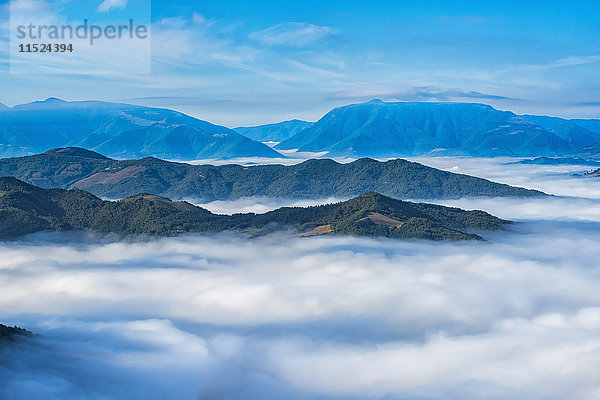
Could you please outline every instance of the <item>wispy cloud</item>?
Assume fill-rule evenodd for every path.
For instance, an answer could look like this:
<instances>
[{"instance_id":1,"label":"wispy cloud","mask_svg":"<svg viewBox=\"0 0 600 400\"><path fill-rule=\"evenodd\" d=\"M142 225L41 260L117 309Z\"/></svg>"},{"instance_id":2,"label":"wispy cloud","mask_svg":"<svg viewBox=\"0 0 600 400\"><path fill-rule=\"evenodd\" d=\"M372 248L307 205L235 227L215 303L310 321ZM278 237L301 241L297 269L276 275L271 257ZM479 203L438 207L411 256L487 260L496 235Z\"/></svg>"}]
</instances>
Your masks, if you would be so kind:
<instances>
[{"instance_id":1,"label":"wispy cloud","mask_svg":"<svg viewBox=\"0 0 600 400\"><path fill-rule=\"evenodd\" d=\"M243 67L253 61L260 51L250 46L238 44L230 37L221 35L213 21L209 21L198 13L194 13L186 17L173 17L160 19L153 24L152 29L153 61L158 64L169 65L173 67L177 66L198 65L213 62L220 63L232 67Z\"/></svg>"},{"instance_id":2,"label":"wispy cloud","mask_svg":"<svg viewBox=\"0 0 600 400\"><path fill-rule=\"evenodd\" d=\"M122 9L126 8L128 1L129 0L105 0L99 5L98 10L100 12L108 12L114 9Z\"/></svg>"},{"instance_id":3,"label":"wispy cloud","mask_svg":"<svg viewBox=\"0 0 600 400\"><path fill-rule=\"evenodd\" d=\"M268 28L264 30L255 32L249 34L250 39L255 40L267 45L280 45L302 47L319 40L334 34L335 30L326 26L320 26L308 23L296 22L284 22Z\"/></svg>"},{"instance_id":4,"label":"wispy cloud","mask_svg":"<svg viewBox=\"0 0 600 400\"><path fill-rule=\"evenodd\" d=\"M594 64L600 62L600 55L577 56L571 56L550 61L545 63L531 64L517 64L501 70L500 72L505 73L509 72L513 73L516 71L521 71L536 72L560 68Z\"/></svg>"},{"instance_id":5,"label":"wispy cloud","mask_svg":"<svg viewBox=\"0 0 600 400\"><path fill-rule=\"evenodd\" d=\"M205 24L207 23L207 19L202 15L196 12L195 11L192 15L192 22L195 24Z\"/></svg>"},{"instance_id":6,"label":"wispy cloud","mask_svg":"<svg viewBox=\"0 0 600 400\"><path fill-rule=\"evenodd\" d=\"M106 100L128 97L196 97L202 103L222 100L221 107L186 106L182 111L229 126L258 124L293 118L317 119L331 109L345 103L373 99L427 101L482 101L499 108L524 113L549 113L566 117L598 117L593 76L597 75L598 56L584 47L589 34L582 29L571 34L583 40L567 41L566 33L548 35L539 25L551 25L532 9L532 24L525 32L512 28L522 22L517 18L493 12L482 14L462 15L424 6L417 2L388 7L390 14L407 17L406 23L382 24L377 12L357 3L346 7L347 15L360 15L362 23L352 24L350 19L334 18L330 2L323 2L313 7L324 10L317 21L290 22L289 16L277 9L268 17L255 15L238 19L218 1L212 8L174 7L155 8L152 36L152 76L102 76L95 74L95 68L78 68L70 65L73 57L57 59L53 71L65 73L48 79L40 75L21 77L6 74L2 83L6 97L0 100L10 104L54 96L76 99L96 98ZM76 9L68 9L66 1L13 0L15 7L30 9L60 4L67 16ZM108 50L100 54L100 62L93 67L122 62L126 68L135 49L124 48L118 57L110 57ZM0 31L0 68L8 69L8 29ZM89 10L115 8L123 4L123 0L94 0ZM87 71L94 78L67 76L74 71ZM530 32L538 32L539 43L525 39ZM45 24L49 13L44 11L36 20ZM418 9L414 20L409 9ZM127 6L131 10L135 0L129 0ZM40 66L40 72L48 71L48 67Z\"/></svg>"},{"instance_id":7,"label":"wispy cloud","mask_svg":"<svg viewBox=\"0 0 600 400\"><path fill-rule=\"evenodd\" d=\"M561 67L583 65L592 64L600 62L600 55L591 55L589 56L574 56L563 58L547 64L547 66L552 67Z\"/></svg>"},{"instance_id":8,"label":"wispy cloud","mask_svg":"<svg viewBox=\"0 0 600 400\"><path fill-rule=\"evenodd\" d=\"M331 99L335 99L353 101L364 101L376 98L392 100L411 101L444 101L469 100L479 99L484 100L496 100L507 99L516 100L516 99L500 95L483 93L476 91L467 91L460 89L441 89L430 87L379 88L378 87L368 88L361 88L338 91L330 96Z\"/></svg>"}]
</instances>

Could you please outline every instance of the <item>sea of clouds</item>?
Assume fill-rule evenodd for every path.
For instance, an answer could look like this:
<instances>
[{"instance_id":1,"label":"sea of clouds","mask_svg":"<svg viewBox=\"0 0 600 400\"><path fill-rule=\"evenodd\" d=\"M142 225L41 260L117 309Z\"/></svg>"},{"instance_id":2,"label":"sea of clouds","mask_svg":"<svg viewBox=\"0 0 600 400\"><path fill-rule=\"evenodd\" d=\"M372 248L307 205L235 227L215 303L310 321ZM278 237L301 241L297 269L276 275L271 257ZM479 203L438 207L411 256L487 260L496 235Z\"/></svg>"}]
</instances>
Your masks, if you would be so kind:
<instances>
[{"instance_id":1,"label":"sea of clouds","mask_svg":"<svg viewBox=\"0 0 600 400\"><path fill-rule=\"evenodd\" d=\"M0 398L29 399L284 399L600 399L600 242L599 179L575 177L561 167L508 167L521 173L521 183L563 196L543 199L466 199L442 202L469 208L479 208L520 221L506 232L488 234L486 243L443 243L343 237L295 238L281 233L253 239L242 235L192 236L151 241L92 241L84 237L39 236L16 242L0 243L1 322L25 327L39 335L0 350ZM503 181L500 161L452 159L446 167L472 171L480 167L481 175ZM245 200L243 207L276 206L274 199ZM243 204L215 204L223 213ZM564 197L565 181L571 194Z\"/></svg>"}]
</instances>

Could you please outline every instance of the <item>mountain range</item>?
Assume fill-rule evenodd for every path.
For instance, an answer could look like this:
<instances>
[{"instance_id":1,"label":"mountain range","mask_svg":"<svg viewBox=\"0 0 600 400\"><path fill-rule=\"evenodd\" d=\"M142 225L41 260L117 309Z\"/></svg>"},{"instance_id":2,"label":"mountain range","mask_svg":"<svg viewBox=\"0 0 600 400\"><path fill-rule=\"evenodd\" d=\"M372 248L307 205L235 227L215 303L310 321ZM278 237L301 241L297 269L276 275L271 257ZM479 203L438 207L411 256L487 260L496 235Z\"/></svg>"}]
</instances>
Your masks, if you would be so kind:
<instances>
[{"instance_id":1,"label":"mountain range","mask_svg":"<svg viewBox=\"0 0 600 400\"><path fill-rule=\"evenodd\" d=\"M228 128L209 123L172 110L96 101L68 102L53 98L43 101L30 103L0 110L0 156L16 156L42 152L57 147L78 146L97 151L116 157L125 158L152 156L170 159L188 160L206 158L224 159L238 157L282 157L279 153L261 143L252 140Z\"/></svg>"},{"instance_id":2,"label":"mountain range","mask_svg":"<svg viewBox=\"0 0 600 400\"><path fill-rule=\"evenodd\" d=\"M166 198L148 194L139 194L116 202L102 200L83 190L43 189L9 177L0 179L0 239L10 239L37 232L83 230L101 234L171 236L178 234L229 231L244 231L256 234L290 228L302 236L337 234L405 239L456 240L482 239L474 231L502 229L508 222L481 211L470 211L430 204L401 201L372 192L367 193L347 201L323 206L282 208L263 214L252 214L219 215L185 202L174 202Z\"/></svg>"},{"instance_id":3,"label":"mountain range","mask_svg":"<svg viewBox=\"0 0 600 400\"><path fill-rule=\"evenodd\" d=\"M298 150L304 152L327 152L327 157L390 157L424 155L508 156L540 157L544 156L597 157L600 152L600 120L565 119L530 115L520 116L508 111L500 111L488 105L475 103L387 102L377 100L335 108L315 123L297 120L253 127L240 127L233 130L206 122L172 110L97 101L66 102L55 98L11 107L0 107L0 157L17 156L37 153L59 147L81 147L117 158L137 158L149 156L176 160L221 159L244 157L284 158L277 150ZM279 142L274 150L262 142Z\"/></svg>"},{"instance_id":4,"label":"mountain range","mask_svg":"<svg viewBox=\"0 0 600 400\"><path fill-rule=\"evenodd\" d=\"M277 198L349 198L372 190L396 198L412 199L457 198L472 196L543 196L542 192L501 184L484 179L440 170L402 159L398 159L382 162L366 158L343 164L327 159L313 159L292 166L276 165L258 165L254 166L228 165L216 166L169 162L150 157L137 160L114 160L95 152L79 148L62 148L31 156L0 159L0 176L11 176L44 188L84 189L103 198L118 199L144 192L176 199L213 200L225 200L251 196L265 196Z\"/></svg>"},{"instance_id":5,"label":"mountain range","mask_svg":"<svg viewBox=\"0 0 600 400\"><path fill-rule=\"evenodd\" d=\"M242 127L234 128L235 131L253 140L261 142L280 142L289 138L309 127L313 125L313 122L309 122L295 119L278 123L251 127Z\"/></svg>"},{"instance_id":6,"label":"mountain range","mask_svg":"<svg viewBox=\"0 0 600 400\"><path fill-rule=\"evenodd\" d=\"M522 117L511 112L497 110L489 105L470 103L388 102L374 100L367 103L355 104L334 109L311 126L277 145L276 149L289 150L294 149L310 152L329 151L328 156L358 156L387 157L403 155L424 155L515 156L538 156L559 155L574 151L579 147L600 142L600 131L589 130L596 124L590 121L574 127L549 130L538 124L550 126L545 117L536 118L532 116Z\"/></svg>"},{"instance_id":7,"label":"mountain range","mask_svg":"<svg viewBox=\"0 0 600 400\"><path fill-rule=\"evenodd\" d=\"M600 128L600 120L590 120L574 119L570 120L554 117L527 115L523 115L523 118L555 134L562 139L570 143L575 148L579 148L594 143L598 143Z\"/></svg>"}]
</instances>

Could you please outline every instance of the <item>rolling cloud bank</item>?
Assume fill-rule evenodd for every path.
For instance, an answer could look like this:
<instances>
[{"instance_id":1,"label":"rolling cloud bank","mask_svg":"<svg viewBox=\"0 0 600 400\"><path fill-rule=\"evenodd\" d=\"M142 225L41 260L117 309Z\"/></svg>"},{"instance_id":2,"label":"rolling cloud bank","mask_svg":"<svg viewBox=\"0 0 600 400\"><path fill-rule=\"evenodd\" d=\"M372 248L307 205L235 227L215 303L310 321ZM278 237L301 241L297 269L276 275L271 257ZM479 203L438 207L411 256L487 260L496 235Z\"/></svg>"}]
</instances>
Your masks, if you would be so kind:
<instances>
[{"instance_id":1,"label":"rolling cloud bank","mask_svg":"<svg viewBox=\"0 0 600 400\"><path fill-rule=\"evenodd\" d=\"M600 250L599 180L571 177L573 171L536 166L511 166L507 175L553 194L577 196L529 200L462 199L447 204L482 209L520 221L509 232L493 233L482 243L438 243L341 237L296 238L279 234L253 239L240 235L192 236L152 241L99 242L77 237L39 236L18 242L0 243L0 280L3 284L0 309L4 310L3 323L22 326L40 335L0 350L0 398L53 399L275 399L473 399L493 397L499 399L594 399L600 397L600 291L600 269L596 266ZM502 174L492 161L477 165L470 160L435 160L502 181ZM238 209L261 211L280 205L270 199L244 199L234 204L211 204L222 213Z\"/></svg>"}]
</instances>

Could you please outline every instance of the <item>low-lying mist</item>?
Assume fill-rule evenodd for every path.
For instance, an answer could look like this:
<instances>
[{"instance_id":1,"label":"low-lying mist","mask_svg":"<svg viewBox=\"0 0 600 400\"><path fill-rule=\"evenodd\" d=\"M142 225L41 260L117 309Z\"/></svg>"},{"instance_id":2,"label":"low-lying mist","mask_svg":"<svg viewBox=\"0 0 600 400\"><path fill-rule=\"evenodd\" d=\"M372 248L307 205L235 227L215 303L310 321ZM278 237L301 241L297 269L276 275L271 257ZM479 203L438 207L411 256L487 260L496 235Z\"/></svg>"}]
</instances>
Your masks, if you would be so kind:
<instances>
[{"instance_id":1,"label":"low-lying mist","mask_svg":"<svg viewBox=\"0 0 600 400\"><path fill-rule=\"evenodd\" d=\"M207 209L212 212L218 214L226 214L230 215L236 213L265 213L283 207L305 207L324 204L329 204L339 202L348 199L340 199L332 197L321 199L282 199L256 196L254 197L245 197L233 200L219 200L203 203L189 199L188 201L200 207Z\"/></svg>"},{"instance_id":2,"label":"low-lying mist","mask_svg":"<svg viewBox=\"0 0 600 400\"><path fill-rule=\"evenodd\" d=\"M468 198L453 200L409 199L413 201L420 201L470 209L482 209L500 217L521 220L537 219L568 220L586 220L590 217L595 221L600 221L600 179L580 176L591 167L564 165L553 166L516 164L519 159L509 158L430 157L413 159L423 164L453 172L467 174L493 180L502 183L541 190L555 197L551 199L532 198L528 199L512 198ZM350 198L294 199L283 199L256 196L232 200L205 202L186 199L190 202L218 214L231 214L245 212L264 213L282 207L302 207L339 202Z\"/></svg>"},{"instance_id":3,"label":"low-lying mist","mask_svg":"<svg viewBox=\"0 0 600 400\"><path fill-rule=\"evenodd\" d=\"M600 199L600 178L582 177L584 173L595 168L589 166L573 165L527 165L516 163L523 158L480 158L458 157L417 157L410 160L432 167L454 172L476 176L511 185L540 190L553 195L572 197L582 197L596 199Z\"/></svg>"},{"instance_id":4,"label":"low-lying mist","mask_svg":"<svg viewBox=\"0 0 600 400\"><path fill-rule=\"evenodd\" d=\"M39 336L0 349L0 398L35 399L477 399L597 399L600 395L600 271L598 267L600 218L597 201L587 198L503 199L462 199L449 204L486 209L503 217L521 220L507 231L487 235L488 242L466 243L382 240L347 237L294 238L279 233L255 239L238 234L183 237L150 241L94 242L57 235L32 237L18 242L0 243L1 323L22 325ZM595 193L598 183L589 179L589 192ZM234 208L220 203L222 213ZM237 203L240 208L257 206Z\"/></svg>"}]
</instances>

